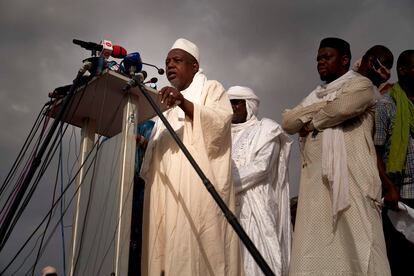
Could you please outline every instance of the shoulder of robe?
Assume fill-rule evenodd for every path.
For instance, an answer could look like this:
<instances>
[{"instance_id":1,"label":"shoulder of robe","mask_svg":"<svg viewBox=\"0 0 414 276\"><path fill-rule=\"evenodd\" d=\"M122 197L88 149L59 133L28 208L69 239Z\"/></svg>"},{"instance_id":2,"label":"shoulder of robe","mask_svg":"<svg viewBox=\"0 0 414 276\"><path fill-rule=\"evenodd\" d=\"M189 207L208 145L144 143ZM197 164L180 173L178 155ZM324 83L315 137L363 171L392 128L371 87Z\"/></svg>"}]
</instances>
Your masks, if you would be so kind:
<instances>
[{"instance_id":1,"label":"shoulder of robe","mask_svg":"<svg viewBox=\"0 0 414 276\"><path fill-rule=\"evenodd\" d=\"M223 93L225 92L225 88L223 86L219 81L215 80L207 80L205 84L205 89L208 89L210 91L214 91L219 93Z\"/></svg>"},{"instance_id":2,"label":"shoulder of robe","mask_svg":"<svg viewBox=\"0 0 414 276\"><path fill-rule=\"evenodd\" d=\"M205 84L204 83L203 94L206 99L207 99L215 101L222 98L223 97L227 97L227 93L226 93L225 89L221 83L215 80L207 80ZM229 102L229 107L230 105L230 100Z\"/></svg>"},{"instance_id":3,"label":"shoulder of robe","mask_svg":"<svg viewBox=\"0 0 414 276\"><path fill-rule=\"evenodd\" d=\"M344 89L349 90L358 90L373 89L373 84L371 81L371 80L364 76L358 74L357 76L349 80L346 84L344 88Z\"/></svg>"},{"instance_id":4,"label":"shoulder of robe","mask_svg":"<svg viewBox=\"0 0 414 276\"><path fill-rule=\"evenodd\" d=\"M284 133L283 129L282 128L278 123L271 119L267 118L263 118L260 120L260 124L261 126L263 131L267 133L268 135L273 136L277 136L282 133Z\"/></svg>"},{"instance_id":5,"label":"shoulder of robe","mask_svg":"<svg viewBox=\"0 0 414 276\"><path fill-rule=\"evenodd\" d=\"M262 118L260 121L261 125L262 125L269 128L274 129L278 129L282 127L275 121L269 118Z\"/></svg>"}]
</instances>

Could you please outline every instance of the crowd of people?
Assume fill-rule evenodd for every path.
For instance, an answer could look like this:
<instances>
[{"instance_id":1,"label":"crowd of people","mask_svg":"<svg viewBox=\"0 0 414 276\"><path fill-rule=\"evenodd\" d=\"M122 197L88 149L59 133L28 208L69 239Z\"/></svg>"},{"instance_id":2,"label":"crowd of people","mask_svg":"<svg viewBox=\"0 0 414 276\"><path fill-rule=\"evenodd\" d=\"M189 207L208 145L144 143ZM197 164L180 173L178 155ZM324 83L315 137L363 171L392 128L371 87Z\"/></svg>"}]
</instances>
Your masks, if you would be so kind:
<instances>
[{"instance_id":1,"label":"crowd of people","mask_svg":"<svg viewBox=\"0 0 414 276\"><path fill-rule=\"evenodd\" d=\"M281 125L270 119L257 117L260 99L252 89L242 86L235 86L225 89L220 82L207 79L200 66L200 51L192 41L181 38L174 43L165 60L167 78L171 84L159 91L161 101L170 107L164 114L174 130L230 210L235 213L241 225L275 275L408 275L410 260L414 260L414 241L407 238L407 233L394 227L394 221L386 214L391 213L403 218L414 202L414 50L406 50L399 55L396 67L398 81L394 84L388 83L394 61L392 52L384 45L376 45L368 49L359 62L351 69L351 52L349 43L339 38L329 37L321 40L317 53L317 69L322 82L296 106L284 111ZM139 258L130 262L140 262L140 267L136 272L144 275L263 275L262 271L230 225L198 175L160 120L156 119L137 134L137 167L135 189L142 192L139 221L134 227L141 237L135 241ZM295 137L298 133L302 164L294 232L292 227L289 200L289 179L288 166L291 146ZM408 224L414 221L405 218Z\"/></svg>"}]
</instances>

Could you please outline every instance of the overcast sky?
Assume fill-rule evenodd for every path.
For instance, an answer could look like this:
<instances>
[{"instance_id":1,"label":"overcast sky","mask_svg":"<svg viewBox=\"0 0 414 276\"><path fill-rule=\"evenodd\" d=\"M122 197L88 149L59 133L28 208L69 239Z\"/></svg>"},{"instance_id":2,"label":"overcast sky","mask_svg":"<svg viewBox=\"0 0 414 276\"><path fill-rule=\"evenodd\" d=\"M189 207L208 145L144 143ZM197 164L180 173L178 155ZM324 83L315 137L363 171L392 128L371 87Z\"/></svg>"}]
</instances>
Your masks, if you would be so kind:
<instances>
[{"instance_id":1,"label":"overcast sky","mask_svg":"<svg viewBox=\"0 0 414 276\"><path fill-rule=\"evenodd\" d=\"M316 67L316 52L321 39L328 36L342 37L350 43L354 61L373 45L382 44L390 48L396 59L401 51L414 48L414 2L410 0L359 0L337 1L328 0L302 1L259 0L251 1L223 0L190 1L160 0L145 1L135 0L119 0L110 2L82 0L58 1L49 0L39 1L16 0L0 2L0 53L1 59L0 82L0 176L2 181L12 165L42 105L48 100L47 94L56 87L71 83L83 59L89 56L88 52L72 43L72 39L99 42L102 38L123 46L130 52L139 51L144 61L163 66L166 54L176 38L184 37L193 41L200 47L201 65L209 79L218 79L227 88L233 85L242 85L251 87L261 99L260 115L280 122L282 110L295 105L319 83ZM299 178L299 156L295 145L290 164L292 196L296 194ZM32 228L44 214L32 207L24 217L31 217L17 226L28 229ZM51 264L56 263L61 273L61 253L57 248L55 254L49 252L46 256ZM8 261L4 252L0 256L0 268ZM156 70L146 68L150 76L156 76ZM165 77L159 77L161 86L167 84ZM393 67L391 80L395 80L395 71ZM44 194L50 192L47 187L43 187ZM21 237L14 236L16 245Z\"/></svg>"}]
</instances>

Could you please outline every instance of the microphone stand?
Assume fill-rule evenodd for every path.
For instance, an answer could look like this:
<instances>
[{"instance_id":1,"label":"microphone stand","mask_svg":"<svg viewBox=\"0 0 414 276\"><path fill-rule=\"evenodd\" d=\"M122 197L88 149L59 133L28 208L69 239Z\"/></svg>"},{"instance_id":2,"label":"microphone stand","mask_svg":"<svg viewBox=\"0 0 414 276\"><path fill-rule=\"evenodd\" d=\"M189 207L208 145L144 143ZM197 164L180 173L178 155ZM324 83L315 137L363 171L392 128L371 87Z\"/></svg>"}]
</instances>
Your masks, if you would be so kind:
<instances>
[{"instance_id":1,"label":"microphone stand","mask_svg":"<svg viewBox=\"0 0 414 276\"><path fill-rule=\"evenodd\" d=\"M141 82L137 82L140 91L148 101L167 129L201 179L204 185L218 205L229 223L233 228L256 262L266 276L273 276L275 275L253 243L240 224L235 216L227 206L218 193L210 181L199 166L167 120L153 99L149 96L147 91L151 91L153 89L147 87Z\"/></svg>"},{"instance_id":2,"label":"microphone stand","mask_svg":"<svg viewBox=\"0 0 414 276\"><path fill-rule=\"evenodd\" d=\"M4 219L3 223L0 228L0 252L5 244L13 228L14 227L10 228L10 225L15 215L27 189L37 169L41 163L43 155L47 149L48 145L53 137L54 133L58 126L61 122L68 108L75 93L75 91L82 82L82 77L86 71L93 67L93 63L86 59L82 66L79 70L68 93L63 102L62 106L53 123L38 152L34 158L24 179L9 210ZM90 78L92 78L95 72L91 72ZM14 218L18 220L18 217Z\"/></svg>"}]
</instances>

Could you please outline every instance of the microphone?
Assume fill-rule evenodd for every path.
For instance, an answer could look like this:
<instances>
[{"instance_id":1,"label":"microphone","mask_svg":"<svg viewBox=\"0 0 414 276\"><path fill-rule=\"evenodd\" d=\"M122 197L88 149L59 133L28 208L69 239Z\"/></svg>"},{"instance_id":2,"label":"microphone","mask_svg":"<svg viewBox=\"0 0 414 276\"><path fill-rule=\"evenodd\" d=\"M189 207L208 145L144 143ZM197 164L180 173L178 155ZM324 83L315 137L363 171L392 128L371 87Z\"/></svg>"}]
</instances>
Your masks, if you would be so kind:
<instances>
[{"instance_id":1,"label":"microphone","mask_svg":"<svg viewBox=\"0 0 414 276\"><path fill-rule=\"evenodd\" d=\"M158 88L157 87L157 84L156 84L158 80L156 77L152 77L151 79L143 83L145 84L149 84L150 87L154 89Z\"/></svg>"},{"instance_id":2,"label":"microphone","mask_svg":"<svg viewBox=\"0 0 414 276\"><path fill-rule=\"evenodd\" d=\"M145 82L145 84L150 83L154 83L154 84L159 80L155 77L152 78L148 81Z\"/></svg>"},{"instance_id":3,"label":"microphone","mask_svg":"<svg viewBox=\"0 0 414 276\"><path fill-rule=\"evenodd\" d=\"M142 64L156 68L158 70L158 74L161 75L165 74L164 73L164 69L160 68L159 68L156 66L152 64L142 62Z\"/></svg>"},{"instance_id":4,"label":"microphone","mask_svg":"<svg viewBox=\"0 0 414 276\"><path fill-rule=\"evenodd\" d=\"M102 50L100 50L100 56L105 57L103 58L108 59L112 53L113 49L112 42L108 40L102 40L100 43L101 46L102 44Z\"/></svg>"},{"instance_id":5,"label":"microphone","mask_svg":"<svg viewBox=\"0 0 414 276\"><path fill-rule=\"evenodd\" d=\"M129 75L134 75L135 72L138 72L142 70L142 61L139 53L138 52L134 52L127 55L125 57L122 61L121 63L121 67L120 68L122 73Z\"/></svg>"},{"instance_id":6,"label":"microphone","mask_svg":"<svg viewBox=\"0 0 414 276\"><path fill-rule=\"evenodd\" d=\"M113 46L113 52L112 50L111 56L114 58L119 58L119 59L123 58L127 56L127 50L121 46L117 45L113 45L112 48Z\"/></svg>"},{"instance_id":7,"label":"microphone","mask_svg":"<svg viewBox=\"0 0 414 276\"><path fill-rule=\"evenodd\" d=\"M127 52L125 48L121 46L117 45L113 45L111 41L106 40L102 40L100 44L99 44L92 42L87 42L75 39L73 39L73 43L93 52L101 52L101 56L103 56L107 59L110 55L114 58L124 58L127 54Z\"/></svg>"},{"instance_id":8,"label":"microphone","mask_svg":"<svg viewBox=\"0 0 414 276\"><path fill-rule=\"evenodd\" d=\"M122 89L124 92L132 88L137 86L138 84L143 82L147 76L147 72L145 71L141 71L131 78Z\"/></svg>"},{"instance_id":9,"label":"microphone","mask_svg":"<svg viewBox=\"0 0 414 276\"><path fill-rule=\"evenodd\" d=\"M85 50L97 51L101 51L103 47L102 45L92 42L87 42L75 39L73 39L73 43L82 47L83 48L87 49Z\"/></svg>"},{"instance_id":10,"label":"microphone","mask_svg":"<svg viewBox=\"0 0 414 276\"><path fill-rule=\"evenodd\" d=\"M126 49L121 46L117 45L113 45L111 41L107 40L103 40L101 41L102 49L100 52L100 56L102 56L106 59L108 59L110 55L111 56L114 58L124 58L127 54L127 53Z\"/></svg>"}]
</instances>

